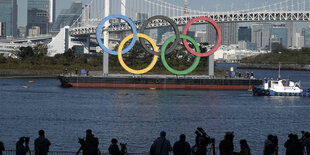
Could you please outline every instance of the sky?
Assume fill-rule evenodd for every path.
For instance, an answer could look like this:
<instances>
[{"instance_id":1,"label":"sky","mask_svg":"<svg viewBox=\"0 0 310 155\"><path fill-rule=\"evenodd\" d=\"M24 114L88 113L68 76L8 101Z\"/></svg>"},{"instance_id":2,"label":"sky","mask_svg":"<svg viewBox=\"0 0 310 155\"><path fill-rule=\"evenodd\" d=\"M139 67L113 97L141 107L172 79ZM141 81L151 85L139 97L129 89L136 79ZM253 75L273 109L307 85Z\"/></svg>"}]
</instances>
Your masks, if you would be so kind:
<instances>
[{"instance_id":1,"label":"sky","mask_svg":"<svg viewBox=\"0 0 310 155\"><path fill-rule=\"evenodd\" d=\"M284 0L188 0L190 10L191 9L201 10L208 11L223 11L238 10L250 8L256 8L262 6L266 4L272 4L277 2L286 1ZM27 0L17 0L18 2L18 26L26 26L27 22ZM56 0L56 17L57 17L61 10L69 8L72 2L77 1L78 0ZM181 6L183 6L184 2L184 0L164 0L164 1L175 4ZM80 0L78 1L83 1L83 4L87 4L91 1L89 0ZM127 0L127 3L131 1L135 1L133 0ZM112 0L110 1L114 1L116 0Z\"/></svg>"}]
</instances>

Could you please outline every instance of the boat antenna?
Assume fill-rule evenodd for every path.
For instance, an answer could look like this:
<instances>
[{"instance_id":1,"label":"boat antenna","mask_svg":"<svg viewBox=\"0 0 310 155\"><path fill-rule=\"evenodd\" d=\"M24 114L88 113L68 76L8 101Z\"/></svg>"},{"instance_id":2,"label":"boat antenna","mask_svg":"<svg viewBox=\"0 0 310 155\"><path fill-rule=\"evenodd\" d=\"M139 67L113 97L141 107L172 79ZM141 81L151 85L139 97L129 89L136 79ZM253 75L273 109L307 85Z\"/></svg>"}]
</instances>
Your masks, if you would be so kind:
<instances>
[{"instance_id":1,"label":"boat antenna","mask_svg":"<svg viewBox=\"0 0 310 155\"><path fill-rule=\"evenodd\" d=\"M278 76L278 80L282 79L281 78L280 71L281 65L279 61L279 67Z\"/></svg>"}]
</instances>

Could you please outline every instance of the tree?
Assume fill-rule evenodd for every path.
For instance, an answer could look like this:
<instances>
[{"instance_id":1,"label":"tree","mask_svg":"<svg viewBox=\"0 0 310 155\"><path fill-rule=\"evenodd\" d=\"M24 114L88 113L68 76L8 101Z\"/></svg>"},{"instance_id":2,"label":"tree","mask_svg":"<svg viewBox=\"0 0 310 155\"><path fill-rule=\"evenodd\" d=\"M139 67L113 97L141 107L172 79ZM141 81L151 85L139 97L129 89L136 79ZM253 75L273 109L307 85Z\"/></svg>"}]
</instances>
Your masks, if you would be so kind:
<instances>
[{"instance_id":1,"label":"tree","mask_svg":"<svg viewBox=\"0 0 310 155\"><path fill-rule=\"evenodd\" d=\"M23 60L29 57L31 57L35 55L33 51L33 48L29 46L27 47L22 47L21 46L20 51L17 52L17 56Z\"/></svg>"},{"instance_id":2,"label":"tree","mask_svg":"<svg viewBox=\"0 0 310 155\"><path fill-rule=\"evenodd\" d=\"M34 46L33 51L35 55L39 57L46 56L48 51L47 46L46 44L36 44L38 45Z\"/></svg>"}]
</instances>

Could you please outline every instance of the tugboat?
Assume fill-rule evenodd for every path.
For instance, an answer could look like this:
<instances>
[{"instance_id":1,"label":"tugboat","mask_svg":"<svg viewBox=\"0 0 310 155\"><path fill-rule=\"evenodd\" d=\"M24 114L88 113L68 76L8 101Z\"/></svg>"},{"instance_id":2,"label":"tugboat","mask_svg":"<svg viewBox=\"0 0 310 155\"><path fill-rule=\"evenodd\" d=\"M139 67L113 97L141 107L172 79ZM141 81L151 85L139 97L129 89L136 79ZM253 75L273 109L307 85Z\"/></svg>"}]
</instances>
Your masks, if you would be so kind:
<instances>
[{"instance_id":1,"label":"tugboat","mask_svg":"<svg viewBox=\"0 0 310 155\"><path fill-rule=\"evenodd\" d=\"M310 94L309 88L308 90L303 90L300 85L300 80L299 82L295 82L291 81L288 79L286 80L282 80L280 74L280 64L279 66L279 71L278 80L265 80L263 83L263 85L255 86L253 88L253 95L256 96L309 96Z\"/></svg>"},{"instance_id":2,"label":"tugboat","mask_svg":"<svg viewBox=\"0 0 310 155\"><path fill-rule=\"evenodd\" d=\"M295 82L288 80L268 80L264 81L263 85L258 86L254 86L253 91L253 95L256 96L309 96L309 91L304 91L300 86L300 80L299 82Z\"/></svg>"}]
</instances>

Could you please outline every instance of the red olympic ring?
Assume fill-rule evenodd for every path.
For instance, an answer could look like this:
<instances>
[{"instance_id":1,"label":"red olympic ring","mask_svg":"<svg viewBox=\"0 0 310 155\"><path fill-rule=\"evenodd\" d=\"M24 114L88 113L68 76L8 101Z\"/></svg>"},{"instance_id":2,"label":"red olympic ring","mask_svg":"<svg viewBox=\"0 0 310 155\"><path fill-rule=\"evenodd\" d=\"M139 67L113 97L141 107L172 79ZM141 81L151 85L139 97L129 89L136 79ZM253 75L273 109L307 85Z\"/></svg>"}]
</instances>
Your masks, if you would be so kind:
<instances>
[{"instance_id":1,"label":"red olympic ring","mask_svg":"<svg viewBox=\"0 0 310 155\"><path fill-rule=\"evenodd\" d=\"M215 53L218 48L219 48L222 41L222 32L219 26L215 21L208 17L202 16L194 18L193 19L189 21L186 25L184 29L183 34L186 35L188 30L192 24L198 21L199 21L203 20L208 22L212 24L214 27L216 29L218 38L217 43L209 52L203 53L199 53L190 48L186 39L183 38L183 43L186 49L192 54L196 56L202 57L206 57L211 55Z\"/></svg>"}]
</instances>

